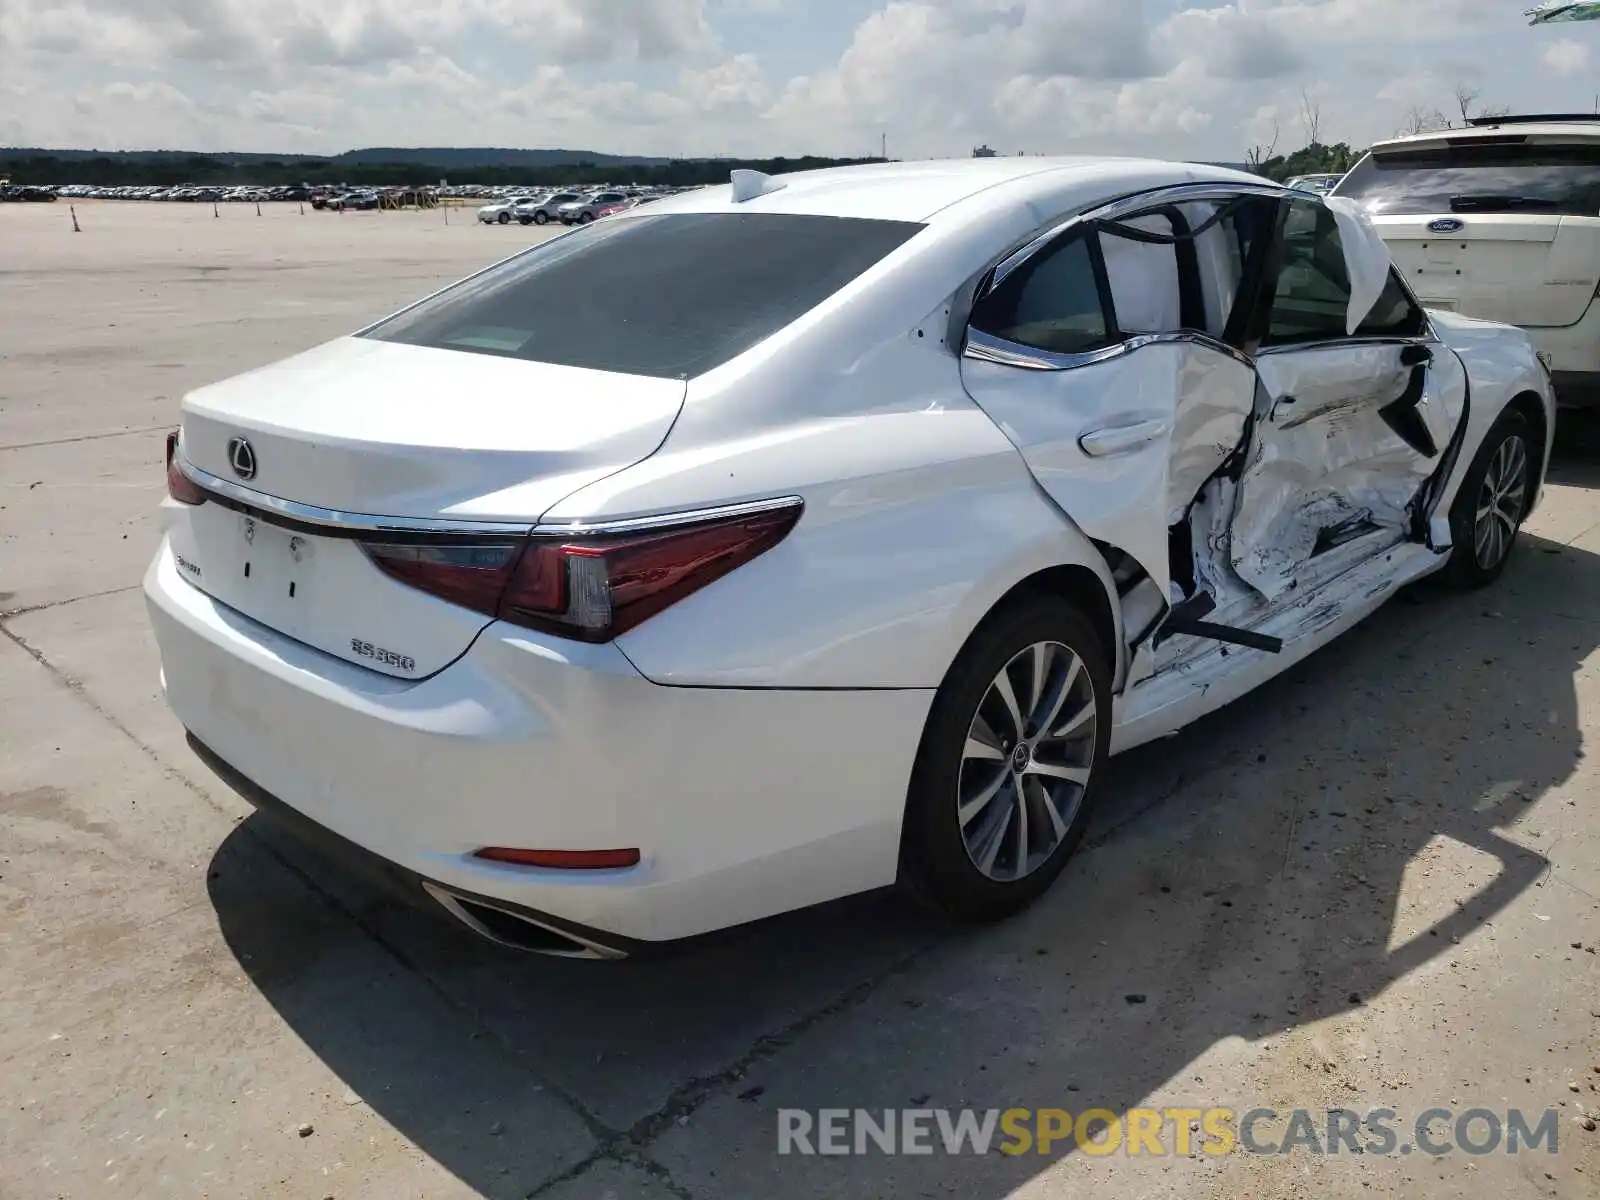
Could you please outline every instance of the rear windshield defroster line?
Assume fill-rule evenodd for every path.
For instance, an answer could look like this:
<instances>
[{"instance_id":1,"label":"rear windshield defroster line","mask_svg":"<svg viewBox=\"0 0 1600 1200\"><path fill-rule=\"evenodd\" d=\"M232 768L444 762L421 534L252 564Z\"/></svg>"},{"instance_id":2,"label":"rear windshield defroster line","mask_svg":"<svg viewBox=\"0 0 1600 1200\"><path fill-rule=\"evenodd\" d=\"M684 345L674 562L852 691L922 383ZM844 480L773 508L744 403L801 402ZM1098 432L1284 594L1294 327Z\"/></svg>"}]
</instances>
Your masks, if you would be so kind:
<instances>
[{"instance_id":1,"label":"rear windshield defroster line","mask_svg":"<svg viewBox=\"0 0 1600 1200\"><path fill-rule=\"evenodd\" d=\"M793 322L913 237L924 226L911 222L768 213L651 214L598 223L540 245L388 319L363 335L380 340L661 378L691 378L720 365Z\"/></svg>"}]
</instances>

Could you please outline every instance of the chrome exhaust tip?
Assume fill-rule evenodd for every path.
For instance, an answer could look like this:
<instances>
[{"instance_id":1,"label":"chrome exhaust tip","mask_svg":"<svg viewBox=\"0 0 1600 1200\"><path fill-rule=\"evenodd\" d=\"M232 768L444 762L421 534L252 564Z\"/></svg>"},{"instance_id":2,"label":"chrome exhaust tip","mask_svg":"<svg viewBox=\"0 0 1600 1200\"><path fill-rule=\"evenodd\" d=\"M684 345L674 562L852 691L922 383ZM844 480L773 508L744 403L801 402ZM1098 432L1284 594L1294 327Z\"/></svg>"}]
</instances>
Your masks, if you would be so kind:
<instances>
[{"instance_id":1,"label":"chrome exhaust tip","mask_svg":"<svg viewBox=\"0 0 1600 1200\"><path fill-rule=\"evenodd\" d=\"M481 898L460 895L432 882L423 882L424 890L454 918L480 936L512 949L554 957L595 960L619 960L627 957L627 953L538 920L514 909Z\"/></svg>"}]
</instances>

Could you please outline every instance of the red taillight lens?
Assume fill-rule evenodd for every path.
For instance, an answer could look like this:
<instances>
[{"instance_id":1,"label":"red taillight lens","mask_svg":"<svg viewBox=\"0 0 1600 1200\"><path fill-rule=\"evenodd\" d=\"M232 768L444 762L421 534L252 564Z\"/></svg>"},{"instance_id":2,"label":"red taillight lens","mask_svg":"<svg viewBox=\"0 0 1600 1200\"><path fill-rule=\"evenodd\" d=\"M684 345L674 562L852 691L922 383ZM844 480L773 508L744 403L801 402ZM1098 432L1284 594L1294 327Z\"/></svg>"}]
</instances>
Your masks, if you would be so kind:
<instances>
[{"instance_id":1,"label":"red taillight lens","mask_svg":"<svg viewBox=\"0 0 1600 1200\"><path fill-rule=\"evenodd\" d=\"M595 642L609 641L779 544L795 525L802 509L796 504L781 509L654 530L638 534L567 540L532 539L499 606L500 619Z\"/></svg>"},{"instance_id":2,"label":"red taillight lens","mask_svg":"<svg viewBox=\"0 0 1600 1200\"><path fill-rule=\"evenodd\" d=\"M802 513L797 503L777 509L658 528L634 534L562 538L538 536L520 541L470 544L443 538L427 543L363 543L363 548L376 566L394 579L443 599L509 622L592 642L608 641L775 546L790 532Z\"/></svg>"},{"instance_id":3,"label":"red taillight lens","mask_svg":"<svg viewBox=\"0 0 1600 1200\"><path fill-rule=\"evenodd\" d=\"M524 544L520 541L469 544L441 541L433 544L366 543L363 547L368 556L384 573L401 582L450 602L494 616Z\"/></svg>"},{"instance_id":4,"label":"red taillight lens","mask_svg":"<svg viewBox=\"0 0 1600 1200\"><path fill-rule=\"evenodd\" d=\"M487 847L477 851L474 856L481 859L515 865L562 869L590 870L605 869L622 869L635 866L642 860L638 848L581 851L521 849L497 847Z\"/></svg>"},{"instance_id":5,"label":"red taillight lens","mask_svg":"<svg viewBox=\"0 0 1600 1200\"><path fill-rule=\"evenodd\" d=\"M175 431L168 433L166 439L166 478L168 491L171 498L190 505L200 505L208 499L206 493L188 478L182 471L177 458L179 434Z\"/></svg>"}]
</instances>

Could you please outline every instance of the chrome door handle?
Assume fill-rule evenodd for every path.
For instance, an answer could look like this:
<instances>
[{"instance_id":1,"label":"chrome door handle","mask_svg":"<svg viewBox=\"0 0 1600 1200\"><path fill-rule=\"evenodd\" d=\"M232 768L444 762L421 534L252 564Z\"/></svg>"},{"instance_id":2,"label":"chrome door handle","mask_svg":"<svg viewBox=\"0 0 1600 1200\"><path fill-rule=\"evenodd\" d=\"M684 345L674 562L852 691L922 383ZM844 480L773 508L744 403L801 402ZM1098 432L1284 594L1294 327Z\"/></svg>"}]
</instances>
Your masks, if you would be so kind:
<instances>
[{"instance_id":1,"label":"chrome door handle","mask_svg":"<svg viewBox=\"0 0 1600 1200\"><path fill-rule=\"evenodd\" d=\"M1165 437L1169 432L1169 424L1163 420L1151 420L1123 426L1108 427L1084 433L1077 441L1083 453L1091 457L1107 457L1130 452L1151 444Z\"/></svg>"}]
</instances>

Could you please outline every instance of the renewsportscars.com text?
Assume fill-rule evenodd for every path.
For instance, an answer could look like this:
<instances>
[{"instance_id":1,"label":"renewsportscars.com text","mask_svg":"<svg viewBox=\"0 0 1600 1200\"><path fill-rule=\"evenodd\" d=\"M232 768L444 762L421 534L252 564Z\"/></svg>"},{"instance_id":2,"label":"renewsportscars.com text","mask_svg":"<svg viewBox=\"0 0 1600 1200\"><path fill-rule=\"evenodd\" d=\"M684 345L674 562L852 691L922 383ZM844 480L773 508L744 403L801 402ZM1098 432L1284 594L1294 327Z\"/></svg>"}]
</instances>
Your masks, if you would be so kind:
<instances>
[{"instance_id":1,"label":"renewsportscars.com text","mask_svg":"<svg viewBox=\"0 0 1600 1200\"><path fill-rule=\"evenodd\" d=\"M1121 1115L1104 1108L1066 1109L779 1109L777 1116L778 1153L808 1155L1052 1155L1076 1151L1094 1156L1185 1157L1195 1153L1218 1157L1239 1152L1261 1155L1469 1155L1558 1153L1559 1116L1556 1109L1530 1114L1517 1110L1430 1108L1407 1120L1393 1109L1377 1108L1361 1113L1351 1109L1297 1110L1168 1107L1132 1109Z\"/></svg>"}]
</instances>

